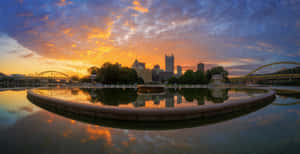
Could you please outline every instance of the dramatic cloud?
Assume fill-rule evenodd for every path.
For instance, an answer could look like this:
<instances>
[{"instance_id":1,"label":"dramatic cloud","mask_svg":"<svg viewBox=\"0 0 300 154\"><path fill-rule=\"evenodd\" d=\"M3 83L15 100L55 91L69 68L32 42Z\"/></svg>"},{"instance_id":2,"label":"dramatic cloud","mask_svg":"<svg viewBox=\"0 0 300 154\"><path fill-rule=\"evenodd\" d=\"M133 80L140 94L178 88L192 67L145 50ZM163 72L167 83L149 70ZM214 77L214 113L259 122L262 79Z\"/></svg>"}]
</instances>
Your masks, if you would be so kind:
<instances>
[{"instance_id":1,"label":"dramatic cloud","mask_svg":"<svg viewBox=\"0 0 300 154\"><path fill-rule=\"evenodd\" d=\"M34 54L33 53L30 53L25 55L21 56L24 58L30 58L34 56Z\"/></svg>"},{"instance_id":2,"label":"dramatic cloud","mask_svg":"<svg viewBox=\"0 0 300 154\"><path fill-rule=\"evenodd\" d=\"M231 68L232 74L244 74L252 69L252 65L257 66L277 61L300 61L300 56L299 52L300 46L300 0L230 0L226 1L216 0L91 0L55 0L51 1L19 0L1 0L0 5L0 32L7 35L32 52L21 55L28 59L34 55L49 59L61 61L74 61L92 65L100 65L106 61L117 62L130 66L136 57L147 63L147 67L151 67L157 63L164 67L164 53L174 53L176 58L175 64L186 66L183 68L194 68L198 62L204 62L209 66L222 65L226 67L250 66L243 69L239 68ZM10 51L17 50L12 46Z\"/></svg>"}]
</instances>

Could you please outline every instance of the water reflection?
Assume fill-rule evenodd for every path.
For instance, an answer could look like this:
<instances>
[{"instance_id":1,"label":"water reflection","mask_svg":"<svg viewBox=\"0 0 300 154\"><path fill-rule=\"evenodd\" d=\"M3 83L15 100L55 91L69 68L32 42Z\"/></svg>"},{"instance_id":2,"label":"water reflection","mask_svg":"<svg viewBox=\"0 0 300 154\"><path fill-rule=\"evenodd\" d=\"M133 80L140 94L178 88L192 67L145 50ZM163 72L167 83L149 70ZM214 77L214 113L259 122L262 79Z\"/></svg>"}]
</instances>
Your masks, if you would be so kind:
<instances>
[{"instance_id":1,"label":"water reflection","mask_svg":"<svg viewBox=\"0 0 300 154\"><path fill-rule=\"evenodd\" d=\"M5 111L14 110L14 114L7 116L0 114L0 145L1 153L8 154L12 153L51 154L57 154L70 153L74 154L91 153L142 153L146 154L159 153L209 153L213 154L226 153L234 154L247 153L252 153L261 154L268 153L277 154L284 153L295 154L299 153L300 147L300 134L298 133L300 128L300 104L289 106L280 106L270 105L258 111L238 118L200 127L161 131L138 130L118 129L85 123L52 113L39 108L27 101L25 91L15 92L16 91L0 92L0 110ZM287 100L287 102L300 101L299 99L293 99L286 97L277 97L274 103L281 103ZM16 117L13 123L6 125L15 114L19 114L24 112L28 113ZM21 107L33 108L33 112L26 112L31 110L22 110ZM76 95L81 95L80 89ZM178 100L175 95L174 102ZM177 125L185 125L178 122ZM3 124L7 127L1 127Z\"/></svg>"},{"instance_id":2,"label":"water reflection","mask_svg":"<svg viewBox=\"0 0 300 154\"><path fill-rule=\"evenodd\" d=\"M8 126L16 122L18 118L24 117L28 115L38 111L39 110L35 105L31 104L30 103L25 105L23 102L24 102L24 96L26 95L26 91L22 90L11 90L7 91L0 91L0 126Z\"/></svg>"},{"instance_id":3,"label":"water reflection","mask_svg":"<svg viewBox=\"0 0 300 154\"><path fill-rule=\"evenodd\" d=\"M134 89L54 89L50 90L38 90L38 93L54 97L63 99L81 101L101 105L105 105L123 107L131 107L138 108L136 107L157 108L167 108L178 107L191 106L206 105L220 103L224 103L232 99L239 99L251 97L258 94L262 93L262 91L250 91L246 90L224 89L179 89L181 90L169 89L162 93L150 94L143 94L139 93Z\"/></svg>"},{"instance_id":4,"label":"water reflection","mask_svg":"<svg viewBox=\"0 0 300 154\"><path fill-rule=\"evenodd\" d=\"M272 103L273 105L282 106L293 106L299 104L300 104L300 100L299 97L288 97L285 95L277 95L277 99L275 99L280 101L276 101Z\"/></svg>"},{"instance_id":5,"label":"water reflection","mask_svg":"<svg viewBox=\"0 0 300 154\"><path fill-rule=\"evenodd\" d=\"M137 97L137 93L136 92L134 89L82 89L82 91L86 92L89 96L90 94L90 99L89 101L93 103L97 103L101 102L106 105L118 106L124 104L128 104L132 102L136 101Z\"/></svg>"},{"instance_id":6,"label":"water reflection","mask_svg":"<svg viewBox=\"0 0 300 154\"><path fill-rule=\"evenodd\" d=\"M122 107L127 106L137 108L137 107L154 108L168 108L194 105L194 106L218 103L224 103L231 98L238 99L248 97L249 93L253 95L255 91L248 92L244 90L216 89L182 89L178 90L170 89L163 93L151 94L142 94L138 93L133 89L53 89L51 90L37 90L41 94L54 94L55 97L64 98L70 94L76 98L78 98L80 94L85 94L84 97L87 98L89 103ZM98 125L116 128L131 129L154 130L164 130L184 128L188 128L202 125L206 125L228 120L253 112L267 105L272 102L263 102L256 106L250 107L243 110L235 111L230 114L224 114L221 116L212 117L181 121L159 122L148 122L122 121L106 119L96 118L92 116L86 116L68 112L69 111L60 110L35 101L31 102L45 109L60 115L76 120ZM260 94L266 91L257 91L256 94ZM62 90L67 91L63 96L62 94Z\"/></svg>"}]
</instances>

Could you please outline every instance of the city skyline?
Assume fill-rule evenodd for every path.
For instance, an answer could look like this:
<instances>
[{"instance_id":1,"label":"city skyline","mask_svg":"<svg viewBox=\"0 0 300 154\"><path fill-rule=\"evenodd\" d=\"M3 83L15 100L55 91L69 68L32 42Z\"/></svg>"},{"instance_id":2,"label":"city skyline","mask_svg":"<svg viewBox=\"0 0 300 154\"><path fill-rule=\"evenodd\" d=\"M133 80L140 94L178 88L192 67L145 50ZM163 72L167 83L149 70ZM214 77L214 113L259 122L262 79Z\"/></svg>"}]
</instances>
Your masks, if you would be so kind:
<instances>
[{"instance_id":1,"label":"city skyline","mask_svg":"<svg viewBox=\"0 0 300 154\"><path fill-rule=\"evenodd\" d=\"M223 2L206 0L202 1L159 1L155 0L95 1L67 0L39 1L27 0L2 0L0 4L0 18L3 22L0 26L0 72L7 74L26 74L51 70L56 70L71 74L86 74L87 67L100 66L105 62L118 63L130 67L135 59L145 62L147 67L152 69L155 64L159 64L161 68L165 68L164 59L165 54L173 53L176 57L175 66L181 65L184 70L191 69L196 70L198 62L205 63L207 67L220 65L225 67L231 75L244 75L262 65L280 61L299 61L300 57L299 32L300 34L299 2L291 0L279 1L270 0L266 1L233 1Z\"/></svg>"}]
</instances>

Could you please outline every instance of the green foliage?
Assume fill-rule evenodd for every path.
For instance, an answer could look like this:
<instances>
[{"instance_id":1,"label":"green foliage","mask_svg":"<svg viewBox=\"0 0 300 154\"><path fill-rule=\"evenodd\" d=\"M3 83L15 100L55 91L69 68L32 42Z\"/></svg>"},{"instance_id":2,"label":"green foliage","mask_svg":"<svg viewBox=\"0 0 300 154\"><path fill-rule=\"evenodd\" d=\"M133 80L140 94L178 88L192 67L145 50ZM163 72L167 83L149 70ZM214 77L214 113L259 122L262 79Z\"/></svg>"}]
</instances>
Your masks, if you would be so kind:
<instances>
[{"instance_id":1,"label":"green foliage","mask_svg":"<svg viewBox=\"0 0 300 154\"><path fill-rule=\"evenodd\" d=\"M171 77L168 81L169 84L174 84L179 82L178 78L174 77Z\"/></svg>"},{"instance_id":2,"label":"green foliage","mask_svg":"<svg viewBox=\"0 0 300 154\"><path fill-rule=\"evenodd\" d=\"M89 74L96 74L98 70L98 68L94 66L92 68L91 66L88 70Z\"/></svg>"},{"instance_id":3,"label":"green foliage","mask_svg":"<svg viewBox=\"0 0 300 154\"><path fill-rule=\"evenodd\" d=\"M95 81L100 82L104 84L127 84L142 83L144 82L143 79L138 77L137 72L133 69L126 67L122 67L118 64L104 63L101 68L91 67L88 71L92 74L96 74L96 78Z\"/></svg>"},{"instance_id":4,"label":"green foliage","mask_svg":"<svg viewBox=\"0 0 300 154\"><path fill-rule=\"evenodd\" d=\"M194 72L193 70L187 70L183 75L178 78L173 77L168 80L168 83L171 84L205 84L209 83L209 82L213 75L218 74L222 74L225 81L225 82L229 82L228 75L228 73L223 67L219 66L220 67L215 67L209 70L205 73L201 71Z\"/></svg>"},{"instance_id":5,"label":"green foliage","mask_svg":"<svg viewBox=\"0 0 300 154\"><path fill-rule=\"evenodd\" d=\"M213 75L220 74L222 75L225 80L229 81L228 78L228 74L229 74L223 67L219 66L217 67L213 67L213 68L209 70L208 69L206 73L206 77L209 81L211 79Z\"/></svg>"},{"instance_id":6,"label":"green foliage","mask_svg":"<svg viewBox=\"0 0 300 154\"><path fill-rule=\"evenodd\" d=\"M176 84L174 83L179 84L206 84L208 83L208 79L207 81L205 74L201 71L194 72L191 70L187 70L183 75L178 78L174 77L170 78L168 81L169 84Z\"/></svg>"}]
</instances>

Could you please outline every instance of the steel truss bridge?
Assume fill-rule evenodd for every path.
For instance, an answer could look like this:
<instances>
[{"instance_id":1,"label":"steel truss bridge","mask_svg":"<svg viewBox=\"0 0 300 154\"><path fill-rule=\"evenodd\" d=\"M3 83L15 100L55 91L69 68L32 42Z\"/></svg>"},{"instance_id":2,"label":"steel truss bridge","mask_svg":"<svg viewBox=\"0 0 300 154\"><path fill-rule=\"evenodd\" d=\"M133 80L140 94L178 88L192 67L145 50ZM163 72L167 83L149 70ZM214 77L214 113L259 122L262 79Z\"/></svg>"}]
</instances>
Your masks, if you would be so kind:
<instances>
[{"instance_id":1,"label":"steel truss bridge","mask_svg":"<svg viewBox=\"0 0 300 154\"><path fill-rule=\"evenodd\" d=\"M35 74L37 75L31 76L30 77L31 79L35 79L39 81L39 83L49 86L50 85L65 84L69 82L70 82L70 77L66 74L62 72L51 70L47 70L49 71L45 71Z\"/></svg>"},{"instance_id":2,"label":"steel truss bridge","mask_svg":"<svg viewBox=\"0 0 300 154\"><path fill-rule=\"evenodd\" d=\"M36 77L41 78L57 79L58 80L62 79L67 80L69 79L69 76L66 74L62 72L50 70L49 71L45 71L38 73Z\"/></svg>"},{"instance_id":3,"label":"steel truss bridge","mask_svg":"<svg viewBox=\"0 0 300 154\"><path fill-rule=\"evenodd\" d=\"M19 76L11 77L8 79L4 80L0 80L0 85L9 86L51 86L64 85L70 82L70 77L66 74L58 71L54 71L50 70L49 71L45 71L38 73L34 75L24 76Z\"/></svg>"},{"instance_id":4,"label":"steel truss bridge","mask_svg":"<svg viewBox=\"0 0 300 154\"><path fill-rule=\"evenodd\" d=\"M254 82L260 80L287 80L296 79L300 79L300 74L276 74L258 75L254 75L256 72L267 67L274 66L272 65L286 64L299 65L300 67L300 63L299 62L295 62L283 61L281 62L277 62L261 66L242 77L236 78L234 78L230 79L234 82L249 81L250 81Z\"/></svg>"}]
</instances>

